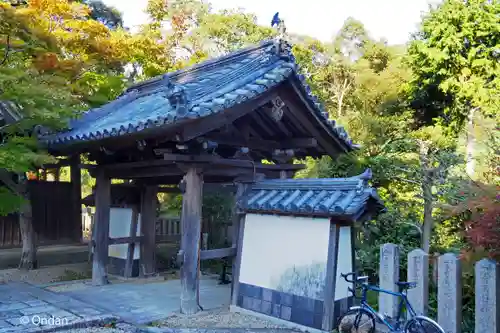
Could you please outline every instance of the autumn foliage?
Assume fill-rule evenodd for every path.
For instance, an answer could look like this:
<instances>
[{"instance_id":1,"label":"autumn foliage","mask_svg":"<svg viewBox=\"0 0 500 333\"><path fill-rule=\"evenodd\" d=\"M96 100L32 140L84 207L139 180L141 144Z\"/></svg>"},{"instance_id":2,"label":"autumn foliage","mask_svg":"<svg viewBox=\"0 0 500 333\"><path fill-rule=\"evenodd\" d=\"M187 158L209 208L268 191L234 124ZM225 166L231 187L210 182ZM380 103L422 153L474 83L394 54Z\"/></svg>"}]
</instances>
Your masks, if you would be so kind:
<instances>
[{"instance_id":1,"label":"autumn foliage","mask_svg":"<svg viewBox=\"0 0 500 333\"><path fill-rule=\"evenodd\" d=\"M461 215L465 220L465 237L469 244L470 248L462 254L468 256L478 252L483 252L493 259L500 260L500 204L499 199L500 187L472 184L467 190L460 193L466 195L466 199L452 208L452 214L456 216Z\"/></svg>"},{"instance_id":2,"label":"autumn foliage","mask_svg":"<svg viewBox=\"0 0 500 333\"><path fill-rule=\"evenodd\" d=\"M500 203L498 200L489 198L481 198L480 202L476 203L477 206L473 207L476 211L471 220L467 222L467 238L472 246L475 248L481 248L488 251L490 257L500 260Z\"/></svg>"}]
</instances>

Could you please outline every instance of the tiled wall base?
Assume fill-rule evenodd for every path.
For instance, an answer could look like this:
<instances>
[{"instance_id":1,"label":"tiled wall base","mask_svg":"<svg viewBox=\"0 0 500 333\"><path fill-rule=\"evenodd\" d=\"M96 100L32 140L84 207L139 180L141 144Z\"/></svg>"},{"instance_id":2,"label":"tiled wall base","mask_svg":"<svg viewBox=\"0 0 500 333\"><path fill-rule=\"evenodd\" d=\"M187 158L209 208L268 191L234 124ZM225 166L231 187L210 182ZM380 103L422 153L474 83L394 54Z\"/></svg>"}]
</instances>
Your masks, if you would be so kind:
<instances>
[{"instance_id":1,"label":"tiled wall base","mask_svg":"<svg viewBox=\"0 0 500 333\"><path fill-rule=\"evenodd\" d=\"M237 306L249 310L312 328L321 329L323 316L323 301L282 292L243 283L239 283L239 292ZM334 324L339 315L345 312L352 304L351 299L345 299L335 301L335 309Z\"/></svg>"},{"instance_id":2,"label":"tiled wall base","mask_svg":"<svg viewBox=\"0 0 500 333\"><path fill-rule=\"evenodd\" d=\"M109 263L107 269L108 273L113 275L124 276L126 261L127 260L119 258L113 257L109 257ZM139 259L135 259L137 260L133 260L132 269L132 277L138 277L139 275Z\"/></svg>"}]
</instances>

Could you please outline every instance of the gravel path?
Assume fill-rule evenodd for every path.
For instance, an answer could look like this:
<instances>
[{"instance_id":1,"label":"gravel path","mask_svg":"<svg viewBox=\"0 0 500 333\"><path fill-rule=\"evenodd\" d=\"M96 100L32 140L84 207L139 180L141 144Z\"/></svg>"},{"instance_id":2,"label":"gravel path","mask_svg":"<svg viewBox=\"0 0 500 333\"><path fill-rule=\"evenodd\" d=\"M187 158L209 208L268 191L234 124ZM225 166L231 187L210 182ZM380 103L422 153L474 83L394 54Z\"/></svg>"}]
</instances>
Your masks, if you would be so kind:
<instances>
[{"instance_id":1,"label":"gravel path","mask_svg":"<svg viewBox=\"0 0 500 333\"><path fill-rule=\"evenodd\" d=\"M87 263L82 263L80 264L69 264L58 266L52 266L44 267L34 270L26 271L15 269L10 269L0 270L0 283L6 283L12 281L20 282L21 281L36 285L52 283L56 281L60 281L62 277L68 278L68 276L75 278L80 276L84 277L90 275L91 269L91 265Z\"/></svg>"},{"instance_id":2,"label":"gravel path","mask_svg":"<svg viewBox=\"0 0 500 333\"><path fill-rule=\"evenodd\" d=\"M58 331L58 332L63 333L95 333L129 333L126 331L121 329L113 328L112 328L91 327L87 328L78 328L67 330Z\"/></svg>"},{"instance_id":3,"label":"gravel path","mask_svg":"<svg viewBox=\"0 0 500 333\"><path fill-rule=\"evenodd\" d=\"M263 328L288 328L284 326L274 323L270 321L253 316L231 312L226 308L225 308L208 311L203 311L195 315L188 316L180 314L176 314L166 318L165 320L153 323L153 326L175 328L215 328Z\"/></svg>"}]
</instances>

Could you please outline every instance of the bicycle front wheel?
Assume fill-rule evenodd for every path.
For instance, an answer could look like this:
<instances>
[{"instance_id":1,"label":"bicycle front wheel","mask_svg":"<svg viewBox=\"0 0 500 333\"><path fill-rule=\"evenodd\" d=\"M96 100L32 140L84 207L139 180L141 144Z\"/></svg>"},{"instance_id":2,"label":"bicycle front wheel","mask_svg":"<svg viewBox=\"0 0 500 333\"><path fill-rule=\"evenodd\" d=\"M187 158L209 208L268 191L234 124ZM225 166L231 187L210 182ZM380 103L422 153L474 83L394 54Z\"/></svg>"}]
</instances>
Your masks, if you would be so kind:
<instances>
[{"instance_id":1,"label":"bicycle front wheel","mask_svg":"<svg viewBox=\"0 0 500 333\"><path fill-rule=\"evenodd\" d=\"M429 318L421 316L412 318L408 321L405 327L405 333L445 333L443 329L433 320Z\"/></svg>"},{"instance_id":2,"label":"bicycle front wheel","mask_svg":"<svg viewBox=\"0 0 500 333\"><path fill-rule=\"evenodd\" d=\"M343 315L339 318L338 322L337 327L339 333L375 333L375 319L374 315L370 312L366 310L361 308L356 309L352 309L348 311Z\"/></svg>"}]
</instances>

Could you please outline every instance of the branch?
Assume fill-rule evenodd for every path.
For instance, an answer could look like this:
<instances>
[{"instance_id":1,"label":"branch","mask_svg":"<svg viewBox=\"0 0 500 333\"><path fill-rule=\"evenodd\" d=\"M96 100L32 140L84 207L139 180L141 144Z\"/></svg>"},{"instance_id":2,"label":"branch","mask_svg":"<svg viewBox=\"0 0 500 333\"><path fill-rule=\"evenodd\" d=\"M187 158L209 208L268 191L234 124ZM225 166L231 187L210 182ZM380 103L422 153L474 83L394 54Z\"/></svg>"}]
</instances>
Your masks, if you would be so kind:
<instances>
[{"instance_id":1,"label":"branch","mask_svg":"<svg viewBox=\"0 0 500 333\"><path fill-rule=\"evenodd\" d=\"M7 35L7 44L5 53L2 62L0 62L0 66L3 65L7 62L10 50L10 35Z\"/></svg>"},{"instance_id":2,"label":"branch","mask_svg":"<svg viewBox=\"0 0 500 333\"><path fill-rule=\"evenodd\" d=\"M402 224L404 224L414 227L418 231L421 236L423 232L421 228L422 227L420 227L415 224L408 222L402 222Z\"/></svg>"},{"instance_id":3,"label":"branch","mask_svg":"<svg viewBox=\"0 0 500 333\"><path fill-rule=\"evenodd\" d=\"M406 182L415 184L421 186L421 183L416 181L411 180L396 176L391 177L405 182Z\"/></svg>"},{"instance_id":4,"label":"branch","mask_svg":"<svg viewBox=\"0 0 500 333\"><path fill-rule=\"evenodd\" d=\"M403 168L397 166L393 166L394 169L408 173L416 172L414 171L416 170L411 170Z\"/></svg>"}]
</instances>

